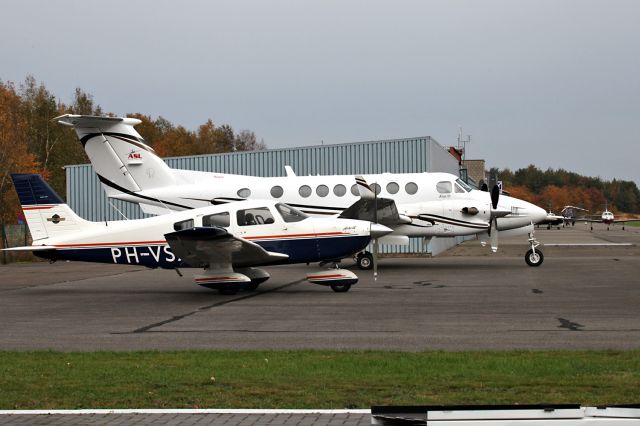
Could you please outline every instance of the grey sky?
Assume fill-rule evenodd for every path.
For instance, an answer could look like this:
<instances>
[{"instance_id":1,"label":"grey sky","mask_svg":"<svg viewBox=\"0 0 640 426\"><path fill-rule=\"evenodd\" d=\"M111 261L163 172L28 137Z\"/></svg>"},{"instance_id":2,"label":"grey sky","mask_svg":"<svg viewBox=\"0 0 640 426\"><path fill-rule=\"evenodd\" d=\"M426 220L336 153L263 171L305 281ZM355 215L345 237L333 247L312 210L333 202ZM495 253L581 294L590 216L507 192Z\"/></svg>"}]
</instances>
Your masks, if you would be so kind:
<instances>
[{"instance_id":1,"label":"grey sky","mask_svg":"<svg viewBox=\"0 0 640 426\"><path fill-rule=\"evenodd\" d=\"M460 124L472 137L467 158L486 158L489 166L517 168L533 163L542 168L563 168L587 175L634 180L640 184L637 143L640 137L640 1L539 0L535 1L196 1L60 1L4 0L0 30L0 79L20 82L31 73L61 100L69 102L76 86L90 93L105 110L121 114L134 111L162 117L194 129L211 117L216 124L229 123L237 130L252 129L271 148L429 135L444 145L454 145Z\"/></svg>"}]
</instances>

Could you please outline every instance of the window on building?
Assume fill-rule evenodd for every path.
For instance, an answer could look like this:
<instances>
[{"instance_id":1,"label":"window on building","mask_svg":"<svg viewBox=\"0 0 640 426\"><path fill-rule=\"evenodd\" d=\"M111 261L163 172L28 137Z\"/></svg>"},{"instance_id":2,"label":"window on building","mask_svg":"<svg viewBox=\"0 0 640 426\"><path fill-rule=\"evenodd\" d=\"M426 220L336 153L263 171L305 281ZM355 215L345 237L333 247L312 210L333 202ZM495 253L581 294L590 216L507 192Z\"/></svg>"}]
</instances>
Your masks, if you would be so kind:
<instances>
[{"instance_id":1,"label":"window on building","mask_svg":"<svg viewBox=\"0 0 640 426\"><path fill-rule=\"evenodd\" d=\"M340 184L336 185L335 185L333 189L333 192L336 196L341 197L345 195L346 193L346 188L344 185Z\"/></svg>"},{"instance_id":2,"label":"window on building","mask_svg":"<svg viewBox=\"0 0 640 426\"><path fill-rule=\"evenodd\" d=\"M228 212L219 213L208 215L203 216L202 221L202 227L230 227L230 216Z\"/></svg>"}]
</instances>

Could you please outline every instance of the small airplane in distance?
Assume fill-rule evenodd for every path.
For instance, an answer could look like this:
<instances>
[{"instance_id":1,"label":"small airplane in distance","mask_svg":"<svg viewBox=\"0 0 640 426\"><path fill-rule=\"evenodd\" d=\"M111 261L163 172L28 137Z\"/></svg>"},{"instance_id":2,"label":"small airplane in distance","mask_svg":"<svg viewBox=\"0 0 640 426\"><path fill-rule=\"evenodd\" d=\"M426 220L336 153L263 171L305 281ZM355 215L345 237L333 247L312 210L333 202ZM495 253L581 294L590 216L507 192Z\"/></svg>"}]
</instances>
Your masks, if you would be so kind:
<instances>
[{"instance_id":1,"label":"small airplane in distance","mask_svg":"<svg viewBox=\"0 0 640 426\"><path fill-rule=\"evenodd\" d=\"M491 195L473 188L451 173L386 173L362 176L354 185L354 175L297 176L290 166L286 166L286 177L264 177L175 169L170 168L143 139L133 127L141 122L133 118L84 116L67 114L53 119L66 126L73 127L89 158L108 197L139 204L144 213L162 215L171 210L179 211L246 199L277 199L312 216L338 216L347 213L351 219L374 220L393 229L393 233L380 238L380 243L407 245L410 237L428 240L435 238L476 235L483 246L489 242L493 252L497 250L499 234L529 235L528 241L530 248L525 255L525 261L531 266L540 266L543 256L533 235L534 224L546 217L546 211L528 202L491 191ZM359 210L350 207L362 196L361 190L366 185L373 190L374 197ZM360 268L369 269L374 263L370 252L363 251L355 258Z\"/></svg>"},{"instance_id":2,"label":"small airplane in distance","mask_svg":"<svg viewBox=\"0 0 640 426\"><path fill-rule=\"evenodd\" d=\"M624 223L631 222L637 222L639 219L629 219L619 220L621 219L616 220L613 213L607 209L609 208L605 203L605 210L601 214L599 219L585 218L585 223L590 223L590 229L593 230L593 223L602 223L607 225L607 230L610 230L610 225L618 223L622 223L622 230L626 229Z\"/></svg>"},{"instance_id":3,"label":"small airplane in distance","mask_svg":"<svg viewBox=\"0 0 640 426\"><path fill-rule=\"evenodd\" d=\"M587 212L587 210L583 208L575 206L568 205L563 207L561 213L564 218L564 222L565 226L570 224L575 227L577 212L580 211Z\"/></svg>"},{"instance_id":4,"label":"small airplane in distance","mask_svg":"<svg viewBox=\"0 0 640 426\"><path fill-rule=\"evenodd\" d=\"M12 178L33 239L32 246L4 249L10 251L31 251L37 256L51 261L66 260L136 265L154 268L174 269L181 275L179 267L203 268L204 272L195 276L196 284L217 290L223 294L234 294L243 289L254 290L271 276L266 271L256 267L267 265L320 262L334 264L336 268L308 274L307 278L311 283L329 286L336 292L347 292L358 279L354 273L345 269L337 269L337 262L365 248L371 241L392 231L385 226L365 221L337 218L312 218L294 208L280 202L261 200L249 200L193 209L144 219L106 222L89 222L76 215L41 177L35 174L12 174Z\"/></svg>"}]
</instances>

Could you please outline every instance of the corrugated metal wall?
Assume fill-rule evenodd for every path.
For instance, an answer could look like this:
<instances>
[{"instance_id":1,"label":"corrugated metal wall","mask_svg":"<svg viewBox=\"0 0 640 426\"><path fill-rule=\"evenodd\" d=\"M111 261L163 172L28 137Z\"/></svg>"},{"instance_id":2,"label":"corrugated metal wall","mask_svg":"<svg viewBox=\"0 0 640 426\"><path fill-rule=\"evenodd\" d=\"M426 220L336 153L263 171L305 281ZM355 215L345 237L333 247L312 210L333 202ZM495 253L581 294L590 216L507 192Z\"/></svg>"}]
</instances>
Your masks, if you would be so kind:
<instances>
[{"instance_id":1,"label":"corrugated metal wall","mask_svg":"<svg viewBox=\"0 0 640 426\"><path fill-rule=\"evenodd\" d=\"M369 174L388 172L395 173L406 173L438 171L457 174L458 166L457 161L440 145L433 139L427 136L415 138L279 149L261 151L165 158L167 164L172 168L270 177L285 175L284 165L290 165L298 175ZM70 207L85 219L93 221L131 219L146 217L137 205L107 198L95 174L91 165L72 165L66 167L67 189L67 200ZM412 239L410 246L384 246L383 252L404 253L409 252L414 253L427 252L427 246L420 239Z\"/></svg>"}]
</instances>

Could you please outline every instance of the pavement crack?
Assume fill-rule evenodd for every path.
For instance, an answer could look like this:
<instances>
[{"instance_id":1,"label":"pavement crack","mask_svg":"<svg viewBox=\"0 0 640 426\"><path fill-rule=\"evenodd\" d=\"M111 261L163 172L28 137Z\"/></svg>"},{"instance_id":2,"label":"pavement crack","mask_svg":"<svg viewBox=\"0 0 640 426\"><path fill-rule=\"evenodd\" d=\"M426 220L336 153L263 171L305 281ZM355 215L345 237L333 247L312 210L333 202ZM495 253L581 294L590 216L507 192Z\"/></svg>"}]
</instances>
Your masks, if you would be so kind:
<instances>
[{"instance_id":1,"label":"pavement crack","mask_svg":"<svg viewBox=\"0 0 640 426\"><path fill-rule=\"evenodd\" d=\"M305 279L302 279L289 283L267 290L259 292L253 292L253 293L225 300L197 308L192 311L180 315L176 315L166 320L150 324L128 332L115 332L110 334L138 334L148 332L155 328L178 321L198 313L207 311L217 307L223 306L232 303L252 298L283 289L290 286L301 283Z\"/></svg>"}]
</instances>

